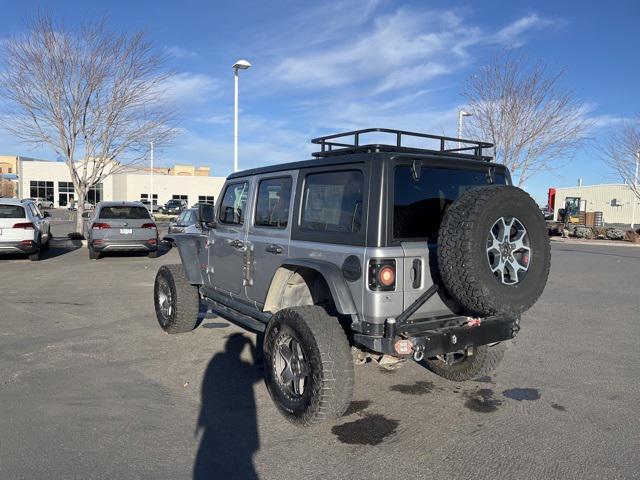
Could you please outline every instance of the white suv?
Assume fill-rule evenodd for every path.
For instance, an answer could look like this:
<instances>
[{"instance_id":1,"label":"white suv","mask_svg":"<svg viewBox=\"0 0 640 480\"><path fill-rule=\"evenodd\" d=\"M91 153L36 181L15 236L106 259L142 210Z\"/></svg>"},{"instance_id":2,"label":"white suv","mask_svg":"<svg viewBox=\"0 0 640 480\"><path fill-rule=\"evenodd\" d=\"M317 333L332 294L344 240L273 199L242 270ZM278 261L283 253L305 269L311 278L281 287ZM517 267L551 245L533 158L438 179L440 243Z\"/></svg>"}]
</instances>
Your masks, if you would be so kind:
<instances>
[{"instance_id":1,"label":"white suv","mask_svg":"<svg viewBox=\"0 0 640 480\"><path fill-rule=\"evenodd\" d=\"M40 260L40 252L48 248L50 239L50 225L48 212L42 213L32 200L0 199L0 254L10 254L21 253L28 254L30 260L35 261Z\"/></svg>"}]
</instances>

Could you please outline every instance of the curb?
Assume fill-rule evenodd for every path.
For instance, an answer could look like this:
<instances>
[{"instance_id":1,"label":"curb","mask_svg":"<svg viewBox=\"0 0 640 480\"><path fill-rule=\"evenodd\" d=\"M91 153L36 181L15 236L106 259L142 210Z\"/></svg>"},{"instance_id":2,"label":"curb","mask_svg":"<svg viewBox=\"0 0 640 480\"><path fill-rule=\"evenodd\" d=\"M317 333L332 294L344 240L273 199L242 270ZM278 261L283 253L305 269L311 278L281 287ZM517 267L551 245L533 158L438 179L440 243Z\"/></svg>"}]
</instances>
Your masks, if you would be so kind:
<instances>
[{"instance_id":1,"label":"curb","mask_svg":"<svg viewBox=\"0 0 640 480\"><path fill-rule=\"evenodd\" d=\"M73 240L66 238L54 238L50 240L51 246L60 247L76 247L87 246L87 240Z\"/></svg>"},{"instance_id":2,"label":"curb","mask_svg":"<svg viewBox=\"0 0 640 480\"><path fill-rule=\"evenodd\" d=\"M552 242L567 244L595 245L606 246L633 247L640 247L640 244L636 244L626 241L622 240L618 241L596 240L572 239L567 239L556 237L549 237Z\"/></svg>"}]
</instances>

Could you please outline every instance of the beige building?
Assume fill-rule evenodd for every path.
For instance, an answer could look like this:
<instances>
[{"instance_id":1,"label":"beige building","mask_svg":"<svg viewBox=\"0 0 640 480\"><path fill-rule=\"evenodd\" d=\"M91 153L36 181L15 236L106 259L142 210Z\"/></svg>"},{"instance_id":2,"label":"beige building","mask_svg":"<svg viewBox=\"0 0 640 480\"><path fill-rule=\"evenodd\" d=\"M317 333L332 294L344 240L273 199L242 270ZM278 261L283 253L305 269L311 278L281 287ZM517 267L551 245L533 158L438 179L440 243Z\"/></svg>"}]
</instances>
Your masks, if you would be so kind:
<instances>
[{"instance_id":1,"label":"beige building","mask_svg":"<svg viewBox=\"0 0 640 480\"><path fill-rule=\"evenodd\" d=\"M11 174L16 174L17 172L18 157L16 156L0 155L0 175Z\"/></svg>"},{"instance_id":2,"label":"beige building","mask_svg":"<svg viewBox=\"0 0 640 480\"><path fill-rule=\"evenodd\" d=\"M563 188L556 188L554 216L554 220L557 220L558 210L564 207L566 197L577 197L581 198L581 211L592 212L598 211L603 212L603 220L605 224L623 224L628 225L632 223L634 211L633 204L636 203L635 214L635 224L640 223L640 200L637 199L631 189L626 184L603 184L599 185L578 186Z\"/></svg>"},{"instance_id":3,"label":"beige building","mask_svg":"<svg viewBox=\"0 0 640 480\"><path fill-rule=\"evenodd\" d=\"M210 170L206 167L191 167L184 165L177 165L171 168L154 168L153 183L154 203L161 205L172 199L184 199L191 205L197 202L212 202L217 198L225 179L224 177L214 177L201 174ZM43 198L54 202L55 207L66 207L71 200L76 198L68 167L65 163L21 158L17 161L18 185L18 196L22 198L33 197ZM89 191L87 200L94 204L100 201L121 200L134 201L149 200L151 185L151 174L143 169L114 174L108 177Z\"/></svg>"}]
</instances>

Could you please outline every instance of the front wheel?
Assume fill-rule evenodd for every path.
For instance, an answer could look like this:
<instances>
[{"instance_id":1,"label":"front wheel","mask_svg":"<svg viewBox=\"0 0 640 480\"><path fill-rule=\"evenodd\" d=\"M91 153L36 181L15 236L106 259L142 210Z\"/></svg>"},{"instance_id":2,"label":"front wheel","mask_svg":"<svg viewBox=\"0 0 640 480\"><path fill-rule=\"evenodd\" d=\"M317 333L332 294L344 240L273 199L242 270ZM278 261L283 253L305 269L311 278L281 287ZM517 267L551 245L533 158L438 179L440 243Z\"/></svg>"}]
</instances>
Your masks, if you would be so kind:
<instances>
[{"instance_id":1,"label":"front wheel","mask_svg":"<svg viewBox=\"0 0 640 480\"><path fill-rule=\"evenodd\" d=\"M336 317L331 316L320 306L305 306L284 309L275 314L267 328L264 342L265 382L271 396L281 413L290 421L299 426L308 426L319 421L340 417L347 409L351 400L354 381L354 373L353 362L347 337Z\"/></svg>"},{"instance_id":2,"label":"front wheel","mask_svg":"<svg viewBox=\"0 0 640 480\"><path fill-rule=\"evenodd\" d=\"M436 374L451 381L462 382L486 375L491 374L501 361L504 355L505 347L504 343L499 343L494 345L485 345L469 349L463 352L457 352L430 358L425 360L428 368Z\"/></svg>"},{"instance_id":3,"label":"front wheel","mask_svg":"<svg viewBox=\"0 0 640 480\"><path fill-rule=\"evenodd\" d=\"M154 288L154 302L157 320L164 331L171 334L188 332L193 330L199 325L200 315L200 299L198 287L189 283L184 272L182 265L167 265L160 267L156 276Z\"/></svg>"}]
</instances>

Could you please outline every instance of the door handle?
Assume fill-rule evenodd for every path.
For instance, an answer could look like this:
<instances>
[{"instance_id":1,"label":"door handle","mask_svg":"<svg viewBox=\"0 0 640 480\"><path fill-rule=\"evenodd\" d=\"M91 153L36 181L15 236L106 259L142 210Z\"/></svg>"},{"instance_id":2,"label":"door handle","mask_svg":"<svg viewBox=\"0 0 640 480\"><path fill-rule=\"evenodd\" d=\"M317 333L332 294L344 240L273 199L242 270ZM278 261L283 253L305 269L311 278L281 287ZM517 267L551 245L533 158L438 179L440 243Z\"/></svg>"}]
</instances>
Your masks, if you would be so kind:
<instances>
[{"instance_id":1,"label":"door handle","mask_svg":"<svg viewBox=\"0 0 640 480\"><path fill-rule=\"evenodd\" d=\"M244 248L244 244L242 241L238 240L234 240L230 242L230 246L231 246L236 249L240 249Z\"/></svg>"},{"instance_id":2,"label":"door handle","mask_svg":"<svg viewBox=\"0 0 640 480\"><path fill-rule=\"evenodd\" d=\"M270 244L272 245L267 246L265 250L270 253L277 254L281 254L283 251L283 247L280 246L275 244Z\"/></svg>"}]
</instances>

